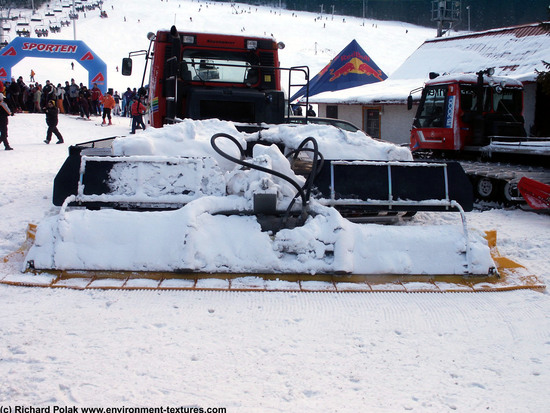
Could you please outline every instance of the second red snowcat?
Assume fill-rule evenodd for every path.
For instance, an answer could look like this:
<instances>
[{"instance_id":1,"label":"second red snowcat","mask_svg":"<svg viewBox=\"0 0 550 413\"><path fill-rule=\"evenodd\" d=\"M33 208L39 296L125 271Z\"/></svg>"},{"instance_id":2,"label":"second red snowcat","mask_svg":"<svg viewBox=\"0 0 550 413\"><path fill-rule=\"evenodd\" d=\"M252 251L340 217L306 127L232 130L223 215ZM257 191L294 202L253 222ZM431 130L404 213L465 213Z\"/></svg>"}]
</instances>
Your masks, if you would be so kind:
<instances>
[{"instance_id":1,"label":"second red snowcat","mask_svg":"<svg viewBox=\"0 0 550 413\"><path fill-rule=\"evenodd\" d=\"M521 82L507 77L493 76L494 69L487 69L476 73L440 76L433 74L422 90L422 94L411 131L411 149L417 158L453 159L459 161L471 180L475 196L482 200L502 201L508 203L524 201L518 189L519 180L524 177L546 184L550 184L550 138L527 136L524 126L523 107L523 86ZM409 108L412 108L412 96L409 96Z\"/></svg>"}]
</instances>

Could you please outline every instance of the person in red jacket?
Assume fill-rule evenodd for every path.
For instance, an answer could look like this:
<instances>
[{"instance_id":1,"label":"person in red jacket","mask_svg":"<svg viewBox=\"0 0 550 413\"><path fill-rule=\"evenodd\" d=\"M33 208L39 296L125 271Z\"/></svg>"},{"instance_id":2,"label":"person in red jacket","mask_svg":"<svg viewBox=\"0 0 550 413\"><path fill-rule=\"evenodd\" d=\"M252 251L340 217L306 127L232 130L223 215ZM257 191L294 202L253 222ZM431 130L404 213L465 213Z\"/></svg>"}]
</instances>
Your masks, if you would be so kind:
<instances>
[{"instance_id":1,"label":"person in red jacket","mask_svg":"<svg viewBox=\"0 0 550 413\"><path fill-rule=\"evenodd\" d=\"M116 104L114 99L108 91L105 96L102 99L103 109L103 113L102 117L103 119L102 124L105 125L106 123L106 116L108 119L108 125L112 125L111 115L112 109L114 109Z\"/></svg>"},{"instance_id":2,"label":"person in red jacket","mask_svg":"<svg viewBox=\"0 0 550 413\"><path fill-rule=\"evenodd\" d=\"M103 96L100 89L98 88L97 84L94 83L94 85L90 92L91 98L91 105L90 110L91 114L95 115L99 115L101 113L100 108L100 103L103 97Z\"/></svg>"},{"instance_id":3,"label":"person in red jacket","mask_svg":"<svg viewBox=\"0 0 550 413\"><path fill-rule=\"evenodd\" d=\"M132 130L129 134L135 134L136 127L139 125L145 131L145 125L143 121L143 115L146 110L145 106L141 103L139 98L140 97L136 96L132 105L131 104L132 126Z\"/></svg>"}]
</instances>

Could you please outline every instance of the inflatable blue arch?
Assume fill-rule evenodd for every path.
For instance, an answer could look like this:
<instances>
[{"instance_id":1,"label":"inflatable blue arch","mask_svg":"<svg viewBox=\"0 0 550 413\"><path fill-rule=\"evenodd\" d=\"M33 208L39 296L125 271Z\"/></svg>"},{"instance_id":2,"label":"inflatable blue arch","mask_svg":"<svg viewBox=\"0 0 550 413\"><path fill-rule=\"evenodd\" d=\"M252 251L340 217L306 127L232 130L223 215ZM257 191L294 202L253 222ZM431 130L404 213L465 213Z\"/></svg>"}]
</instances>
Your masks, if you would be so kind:
<instances>
[{"instance_id":1,"label":"inflatable blue arch","mask_svg":"<svg viewBox=\"0 0 550 413\"><path fill-rule=\"evenodd\" d=\"M84 42L75 40L45 39L18 37L13 40L0 51L0 80L4 82L12 79L11 70L18 62L27 57L66 59L71 59L75 60L83 66L88 72L88 83L90 88L96 83L102 92L106 94L107 88L107 66Z\"/></svg>"}]
</instances>

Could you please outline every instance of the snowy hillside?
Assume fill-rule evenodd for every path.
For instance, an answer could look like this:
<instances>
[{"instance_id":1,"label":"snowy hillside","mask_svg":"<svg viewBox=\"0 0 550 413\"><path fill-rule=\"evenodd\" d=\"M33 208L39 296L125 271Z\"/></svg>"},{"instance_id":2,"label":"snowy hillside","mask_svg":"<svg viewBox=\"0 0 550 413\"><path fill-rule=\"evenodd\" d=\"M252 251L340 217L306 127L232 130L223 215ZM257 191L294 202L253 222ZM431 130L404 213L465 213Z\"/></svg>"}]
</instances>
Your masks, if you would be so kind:
<instances>
[{"instance_id":1,"label":"snowy hillside","mask_svg":"<svg viewBox=\"0 0 550 413\"><path fill-rule=\"evenodd\" d=\"M419 294L391 293L297 293L67 290L62 288L24 288L0 284L0 411L32 413L31 408L75 407L70 413L84 413L88 407L118 408L121 413L135 413L137 407L158 408L155 412L170 413L194 411L262 413L305 412L524 412L545 413L550 405L550 294L526 290L501 293ZM146 32L175 25L198 30L272 35L287 45L280 55L283 66L309 64L316 73L354 37L388 75L435 30L393 22L376 22L359 19L316 15L227 3L167 0L105 0L103 6L110 17L101 20L97 11L77 20L76 35L104 58L109 67L109 86L119 90L139 86L142 74L136 63L132 79L124 78L115 69L129 51L147 48ZM66 145L44 145L46 127L44 115L21 113L9 119L9 139L14 151L0 151L0 257L13 252L24 242L26 224L47 222L61 210L52 205L52 180L65 159L69 145L103 137L129 135L130 119L115 116L112 127L100 127L96 117L89 122L60 114L59 127ZM466 213L471 232L497 229L500 253L526 266L529 272L550 284L550 216L514 209L487 209ZM62 83L74 76L78 83L87 77L77 66L72 72L69 61L29 59L19 63L12 73L27 77L33 67L38 81ZM420 213L405 227L415 243L415 226L422 232L431 226L461 227L460 217L454 213ZM421 252L435 265L445 261L443 246L432 237L429 249ZM125 137L128 147L146 140L146 134L139 130L135 142ZM20 274L0 262L0 276ZM78 224L93 237L97 232L83 220ZM391 245L392 237L378 225L376 231ZM88 245L107 245L114 240L90 239ZM65 28L58 36L72 39L73 30ZM180 231L179 221L167 228L172 234ZM235 224L233 231L239 235L243 228ZM113 252L102 250L99 259ZM220 227L218 236L229 237ZM390 253L385 265L392 264Z\"/></svg>"},{"instance_id":2,"label":"snowy hillside","mask_svg":"<svg viewBox=\"0 0 550 413\"><path fill-rule=\"evenodd\" d=\"M400 22L379 22L350 17L323 15L301 12L294 12L276 8L257 7L236 3L223 3L183 0L177 1L147 0L104 1L103 8L108 14L109 18L99 18L99 9L79 14L74 31L72 26L62 28L60 33L50 34L48 38L72 39L75 31L77 40L82 40L106 62L108 67L108 86L122 92L128 87L139 87L142 81L144 58L139 56L134 59L133 75L129 78L122 76L120 72L122 58L127 57L129 52L148 49L147 33L170 28L174 23L179 30L232 34L243 34L274 37L277 41L285 43L286 47L279 54L282 67L309 65L312 76L320 70L354 38L389 76L425 39L435 36L435 29L423 28ZM87 79L86 73L76 61L74 71L70 70L70 62L66 60L50 61L35 58L23 60L12 70L12 74L23 75L26 81L32 68L36 71L36 81L43 83L48 79L55 83L61 83L73 76L78 83ZM43 10L40 15L46 22L48 18ZM31 15L28 11L23 13L30 21ZM11 39L16 34L11 30Z\"/></svg>"}]
</instances>

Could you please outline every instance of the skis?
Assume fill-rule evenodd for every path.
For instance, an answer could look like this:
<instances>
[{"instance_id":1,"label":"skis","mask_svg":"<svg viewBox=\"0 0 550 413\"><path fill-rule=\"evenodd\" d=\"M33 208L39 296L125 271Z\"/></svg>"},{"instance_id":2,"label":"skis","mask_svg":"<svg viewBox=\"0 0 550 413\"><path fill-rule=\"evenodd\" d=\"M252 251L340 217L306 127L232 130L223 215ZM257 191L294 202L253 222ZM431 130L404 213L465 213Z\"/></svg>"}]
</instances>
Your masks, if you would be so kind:
<instances>
[{"instance_id":1,"label":"skis","mask_svg":"<svg viewBox=\"0 0 550 413\"><path fill-rule=\"evenodd\" d=\"M518 189L529 205L531 207L534 209L550 209L550 185L531 179L522 176L518 184Z\"/></svg>"}]
</instances>

